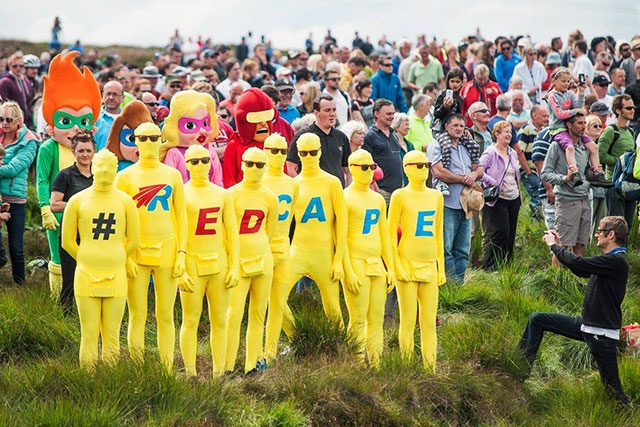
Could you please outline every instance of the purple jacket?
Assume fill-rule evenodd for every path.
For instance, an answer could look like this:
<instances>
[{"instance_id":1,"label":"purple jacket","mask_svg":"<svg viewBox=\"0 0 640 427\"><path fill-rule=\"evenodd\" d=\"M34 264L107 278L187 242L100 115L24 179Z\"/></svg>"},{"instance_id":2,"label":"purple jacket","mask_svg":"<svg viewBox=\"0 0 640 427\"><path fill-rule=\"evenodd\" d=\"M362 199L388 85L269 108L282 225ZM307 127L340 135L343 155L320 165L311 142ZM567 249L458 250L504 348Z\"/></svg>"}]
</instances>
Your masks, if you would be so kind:
<instances>
[{"instance_id":1,"label":"purple jacket","mask_svg":"<svg viewBox=\"0 0 640 427\"><path fill-rule=\"evenodd\" d=\"M484 168L484 173L481 180L483 187L499 185L502 178L504 176L507 165L503 157L499 154L495 148L495 145L490 145L481 156L478 164ZM511 165L517 170L515 175L518 186L520 180L519 167L519 163L516 151L510 147L508 147L508 153ZM485 203L489 206L494 206L496 202L494 201Z\"/></svg>"}]
</instances>

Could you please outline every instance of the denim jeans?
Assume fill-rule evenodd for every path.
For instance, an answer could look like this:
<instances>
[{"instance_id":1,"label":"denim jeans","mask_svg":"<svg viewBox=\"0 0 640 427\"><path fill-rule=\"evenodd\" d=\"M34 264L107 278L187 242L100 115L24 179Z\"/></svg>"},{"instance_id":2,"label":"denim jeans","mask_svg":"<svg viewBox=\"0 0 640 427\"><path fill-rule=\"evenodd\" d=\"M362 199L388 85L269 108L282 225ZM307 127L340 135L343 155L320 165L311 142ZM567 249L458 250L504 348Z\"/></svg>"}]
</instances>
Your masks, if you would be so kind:
<instances>
[{"instance_id":1,"label":"denim jeans","mask_svg":"<svg viewBox=\"0 0 640 427\"><path fill-rule=\"evenodd\" d=\"M471 243L471 220L466 218L464 211L461 209L452 209L444 206L444 234L445 268L447 275L456 282L462 284L464 281L464 275L469 262L469 255Z\"/></svg>"},{"instance_id":2,"label":"denim jeans","mask_svg":"<svg viewBox=\"0 0 640 427\"><path fill-rule=\"evenodd\" d=\"M617 350L618 340L611 339L604 336L594 335L580 331L582 323L581 318L554 313L535 312L530 317L519 344L519 348L523 353L531 369L536 357L537 352L546 331L561 335L571 339L585 341L598 367L601 379L607 391L622 403L628 406L629 400L622 388L619 378L617 360Z\"/></svg>"},{"instance_id":3,"label":"denim jeans","mask_svg":"<svg viewBox=\"0 0 640 427\"><path fill-rule=\"evenodd\" d=\"M609 215L614 216L623 216L625 219L630 230L636 215L637 202L628 201L615 192L613 188L607 189L606 198Z\"/></svg>"},{"instance_id":4,"label":"denim jeans","mask_svg":"<svg viewBox=\"0 0 640 427\"><path fill-rule=\"evenodd\" d=\"M13 279L16 284L22 284L25 280L25 264L23 244L23 237L25 229L26 209L26 204L10 203L10 211L11 217L6 223L7 229L9 254L11 262ZM4 252L4 246L0 252L0 258Z\"/></svg>"},{"instance_id":5,"label":"denim jeans","mask_svg":"<svg viewBox=\"0 0 640 427\"><path fill-rule=\"evenodd\" d=\"M541 182L538 176L534 172L527 176L526 174L522 173L521 176L521 180L522 184L528 195L530 200L530 209L532 214L538 210L541 206L541 201L539 197L539 189Z\"/></svg>"}]
</instances>

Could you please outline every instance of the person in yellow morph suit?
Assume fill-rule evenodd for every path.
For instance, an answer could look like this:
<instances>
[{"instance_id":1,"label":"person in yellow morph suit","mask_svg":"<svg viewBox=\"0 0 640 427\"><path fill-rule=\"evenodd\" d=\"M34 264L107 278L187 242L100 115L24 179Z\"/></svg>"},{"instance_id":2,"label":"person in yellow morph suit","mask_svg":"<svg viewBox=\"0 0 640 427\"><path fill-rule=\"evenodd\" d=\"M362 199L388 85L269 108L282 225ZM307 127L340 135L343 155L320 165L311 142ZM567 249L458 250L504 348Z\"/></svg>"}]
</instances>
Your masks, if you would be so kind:
<instances>
[{"instance_id":1,"label":"person in yellow morph suit","mask_svg":"<svg viewBox=\"0 0 640 427\"><path fill-rule=\"evenodd\" d=\"M383 348L383 325L386 296L395 286L394 260L389 238L386 213L386 204L384 198L370 188L376 166L370 153L364 150L356 150L348 157L349 167L353 179L351 184L344 191L348 215L348 255L349 263L345 262L346 284L344 293L349 315L348 331L364 346L371 366L378 368Z\"/></svg>"},{"instance_id":2,"label":"person in yellow morph suit","mask_svg":"<svg viewBox=\"0 0 640 427\"><path fill-rule=\"evenodd\" d=\"M227 191L208 181L211 165L210 150L200 145L192 145L184 152L185 163L191 179L184 186L188 222L186 270L188 275L194 283L194 293L180 292L182 308L182 324L180 334L180 347L187 375L196 377L197 332L203 306L203 296L207 297L210 326L210 341L214 376L222 375L224 371L227 337L227 312L230 303L231 289L239 283L239 258L238 229L232 200Z\"/></svg>"},{"instance_id":3,"label":"person in yellow morph suit","mask_svg":"<svg viewBox=\"0 0 640 427\"><path fill-rule=\"evenodd\" d=\"M246 352L244 372L264 369L266 365L263 359L263 341L266 311L272 283L274 263L270 245L276 227L278 214L278 198L262 184L267 158L264 152L256 147L251 147L242 154L242 162L243 180L229 189L234 205L239 228L240 258L240 272L241 276L238 286L232 290L231 303L228 312L228 338L225 371L233 371L238 351L241 326L247 295L250 297L246 338Z\"/></svg>"},{"instance_id":4,"label":"person in yellow morph suit","mask_svg":"<svg viewBox=\"0 0 640 427\"><path fill-rule=\"evenodd\" d=\"M74 290L81 327L80 362L83 367L92 369L99 358L99 338L102 337L102 360L112 363L118 358L120 348L119 334L125 307L127 290L126 264L128 258L139 246L139 221L135 206L130 197L114 188L118 161L114 154L105 150L96 154L91 165L94 181L91 187L72 196L65 209L62 230L62 247L78 262L74 279ZM76 242L80 236L80 245Z\"/></svg>"},{"instance_id":5,"label":"person in yellow morph suit","mask_svg":"<svg viewBox=\"0 0 640 427\"><path fill-rule=\"evenodd\" d=\"M297 198L297 182L283 172L287 153L287 142L285 138L276 132L264 140L264 151L267 157L267 170L263 179L263 184L277 196L279 204L278 220L274 236L271 241L271 247L274 259L274 274L270 297L266 330L265 355L268 362L276 358L279 337L282 328L289 337L293 337L293 316L287 302L289 294L295 283L290 281L290 252L289 233L292 217L292 207L295 203Z\"/></svg>"},{"instance_id":6,"label":"person in yellow morph suit","mask_svg":"<svg viewBox=\"0 0 640 427\"><path fill-rule=\"evenodd\" d=\"M155 310L157 325L157 341L161 361L170 373L173 368L173 362L175 342L174 309L177 286L180 282L180 290L189 292L193 290L185 273L187 223L182 177L177 170L160 162L158 157L161 131L155 124L146 122L139 125L134 132L135 141L139 151L139 161L118 173L115 184L117 188L130 195L136 204L141 226L139 250L127 261L127 272L129 283L127 299L129 313L128 338L129 351L132 356L139 359L143 357L145 344L144 339L145 325L147 314L149 280L152 273L154 278Z\"/></svg>"},{"instance_id":7,"label":"person in yellow morph suit","mask_svg":"<svg viewBox=\"0 0 640 427\"><path fill-rule=\"evenodd\" d=\"M304 276L308 276L318 285L323 303L324 312L329 318L337 320L343 325L339 294L339 281L345 277L343 263L347 240L347 214L341 182L334 176L320 169L321 144L318 136L311 133L304 133L297 139L297 148L303 169L295 179L299 186L298 198L293 209L296 225L291 248L291 283L296 283Z\"/></svg>"},{"instance_id":8,"label":"person in yellow morph suit","mask_svg":"<svg viewBox=\"0 0 640 427\"><path fill-rule=\"evenodd\" d=\"M399 340L401 355L406 359L412 359L414 348L414 335L416 314L419 308L419 319L423 365L427 369L435 373L437 344L436 329L436 314L438 302L438 286L445 283L443 224L444 202L442 192L425 187L425 183L428 176L427 157L423 152L415 150L407 153L403 159L403 167L409 182L408 186L394 192L390 200L389 215L389 233L394 253L398 299L400 312ZM402 235L399 244L397 237L398 225L401 229Z\"/></svg>"}]
</instances>

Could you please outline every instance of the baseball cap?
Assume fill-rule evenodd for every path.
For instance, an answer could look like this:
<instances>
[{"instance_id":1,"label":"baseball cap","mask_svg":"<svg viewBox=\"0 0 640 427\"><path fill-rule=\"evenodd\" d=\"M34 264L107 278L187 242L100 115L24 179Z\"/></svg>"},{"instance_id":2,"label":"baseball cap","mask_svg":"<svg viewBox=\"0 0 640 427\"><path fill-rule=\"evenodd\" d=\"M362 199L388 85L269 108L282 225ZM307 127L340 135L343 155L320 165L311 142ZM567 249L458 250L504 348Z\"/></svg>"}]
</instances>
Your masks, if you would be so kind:
<instances>
[{"instance_id":1,"label":"baseball cap","mask_svg":"<svg viewBox=\"0 0 640 427\"><path fill-rule=\"evenodd\" d=\"M547 57L546 61L545 62L546 65L557 64L561 64L562 62L560 54L556 52L550 52Z\"/></svg>"},{"instance_id":2,"label":"baseball cap","mask_svg":"<svg viewBox=\"0 0 640 427\"><path fill-rule=\"evenodd\" d=\"M593 84L596 85L607 85L611 82L610 81L609 77L604 73L596 73L593 79Z\"/></svg>"},{"instance_id":3,"label":"baseball cap","mask_svg":"<svg viewBox=\"0 0 640 427\"><path fill-rule=\"evenodd\" d=\"M147 66L143 68L143 72L140 77L147 78L159 78L160 76L159 72L157 67L156 67L152 65L151 66Z\"/></svg>"},{"instance_id":4,"label":"baseball cap","mask_svg":"<svg viewBox=\"0 0 640 427\"><path fill-rule=\"evenodd\" d=\"M596 102L591 105L591 106L589 110L590 113L594 113L602 115L606 115L610 113L611 113L611 111L607 105L603 102Z\"/></svg>"},{"instance_id":5,"label":"baseball cap","mask_svg":"<svg viewBox=\"0 0 640 427\"><path fill-rule=\"evenodd\" d=\"M204 59L214 56L218 56L219 54L219 52L209 49L207 49L203 51L202 56Z\"/></svg>"},{"instance_id":6,"label":"baseball cap","mask_svg":"<svg viewBox=\"0 0 640 427\"><path fill-rule=\"evenodd\" d=\"M275 86L279 91L286 90L294 90L294 86L292 85L290 81L282 79L275 81Z\"/></svg>"},{"instance_id":7,"label":"baseball cap","mask_svg":"<svg viewBox=\"0 0 640 427\"><path fill-rule=\"evenodd\" d=\"M180 77L185 76L189 74L189 70L187 68L180 66L178 66L174 68L172 72L176 75Z\"/></svg>"}]
</instances>

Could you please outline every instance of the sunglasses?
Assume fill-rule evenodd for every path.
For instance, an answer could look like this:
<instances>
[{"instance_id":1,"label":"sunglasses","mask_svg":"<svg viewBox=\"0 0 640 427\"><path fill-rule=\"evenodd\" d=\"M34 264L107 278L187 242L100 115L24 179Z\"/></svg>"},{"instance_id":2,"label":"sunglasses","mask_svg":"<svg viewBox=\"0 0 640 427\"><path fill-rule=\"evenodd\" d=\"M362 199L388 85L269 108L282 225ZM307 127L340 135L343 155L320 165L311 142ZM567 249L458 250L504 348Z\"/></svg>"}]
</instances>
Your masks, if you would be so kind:
<instances>
[{"instance_id":1,"label":"sunglasses","mask_svg":"<svg viewBox=\"0 0 640 427\"><path fill-rule=\"evenodd\" d=\"M0 116L0 123L7 121L6 122L6 123L11 124L15 119L11 117L4 117Z\"/></svg>"},{"instance_id":2,"label":"sunglasses","mask_svg":"<svg viewBox=\"0 0 640 427\"><path fill-rule=\"evenodd\" d=\"M428 164L424 162L416 162L414 163L408 163L405 165L415 165L418 169L422 169L428 167Z\"/></svg>"},{"instance_id":3,"label":"sunglasses","mask_svg":"<svg viewBox=\"0 0 640 427\"><path fill-rule=\"evenodd\" d=\"M182 85L178 84L176 85L172 84L168 86L171 88L177 89L181 89L182 87Z\"/></svg>"},{"instance_id":4,"label":"sunglasses","mask_svg":"<svg viewBox=\"0 0 640 427\"><path fill-rule=\"evenodd\" d=\"M362 164L352 164L349 166L355 166L360 167L362 171L366 171L369 169L373 171L377 169L377 164L373 163L375 164L368 164L370 165Z\"/></svg>"},{"instance_id":5,"label":"sunglasses","mask_svg":"<svg viewBox=\"0 0 640 427\"><path fill-rule=\"evenodd\" d=\"M311 150L307 151L298 151L299 156L304 157L305 157L308 155L313 156L317 156L319 152L319 150Z\"/></svg>"},{"instance_id":6,"label":"sunglasses","mask_svg":"<svg viewBox=\"0 0 640 427\"><path fill-rule=\"evenodd\" d=\"M209 158L211 157L206 157L202 158L196 158L188 160L186 161L189 163L194 166L200 164L198 163L202 163L204 165L209 164L211 159Z\"/></svg>"},{"instance_id":7,"label":"sunglasses","mask_svg":"<svg viewBox=\"0 0 640 427\"><path fill-rule=\"evenodd\" d=\"M279 153L283 155L286 155L287 153L287 149L285 148L280 149L276 148L269 148L270 152L274 155L276 155Z\"/></svg>"},{"instance_id":8,"label":"sunglasses","mask_svg":"<svg viewBox=\"0 0 640 427\"><path fill-rule=\"evenodd\" d=\"M12 63L11 68L23 68L26 66L23 64L13 64Z\"/></svg>"},{"instance_id":9,"label":"sunglasses","mask_svg":"<svg viewBox=\"0 0 640 427\"><path fill-rule=\"evenodd\" d=\"M159 106L159 103L157 102L145 102L145 105L153 107L155 107Z\"/></svg>"},{"instance_id":10,"label":"sunglasses","mask_svg":"<svg viewBox=\"0 0 640 427\"><path fill-rule=\"evenodd\" d=\"M626 106L621 109L623 109L628 111L635 110L635 106Z\"/></svg>"},{"instance_id":11,"label":"sunglasses","mask_svg":"<svg viewBox=\"0 0 640 427\"><path fill-rule=\"evenodd\" d=\"M380 66L384 66L385 67L394 65L391 63L380 63Z\"/></svg>"},{"instance_id":12,"label":"sunglasses","mask_svg":"<svg viewBox=\"0 0 640 427\"><path fill-rule=\"evenodd\" d=\"M266 164L267 163L263 162L247 161L243 161L246 165L248 167L256 167L259 169L263 169Z\"/></svg>"},{"instance_id":13,"label":"sunglasses","mask_svg":"<svg viewBox=\"0 0 640 427\"><path fill-rule=\"evenodd\" d=\"M227 119L229 118L229 115L225 114L218 114L218 117L226 120Z\"/></svg>"},{"instance_id":14,"label":"sunglasses","mask_svg":"<svg viewBox=\"0 0 640 427\"><path fill-rule=\"evenodd\" d=\"M593 128L598 129L602 128L602 125L598 125L596 124L592 126Z\"/></svg>"},{"instance_id":15,"label":"sunglasses","mask_svg":"<svg viewBox=\"0 0 640 427\"><path fill-rule=\"evenodd\" d=\"M148 140L152 142L156 142L161 139L161 135L136 135L135 138L142 142L146 142Z\"/></svg>"},{"instance_id":16,"label":"sunglasses","mask_svg":"<svg viewBox=\"0 0 640 427\"><path fill-rule=\"evenodd\" d=\"M609 229L596 229L595 232L595 234L603 233L607 234L609 232L613 230Z\"/></svg>"},{"instance_id":17,"label":"sunglasses","mask_svg":"<svg viewBox=\"0 0 640 427\"><path fill-rule=\"evenodd\" d=\"M326 79L324 80L326 81L339 81L339 78L328 78Z\"/></svg>"}]
</instances>

